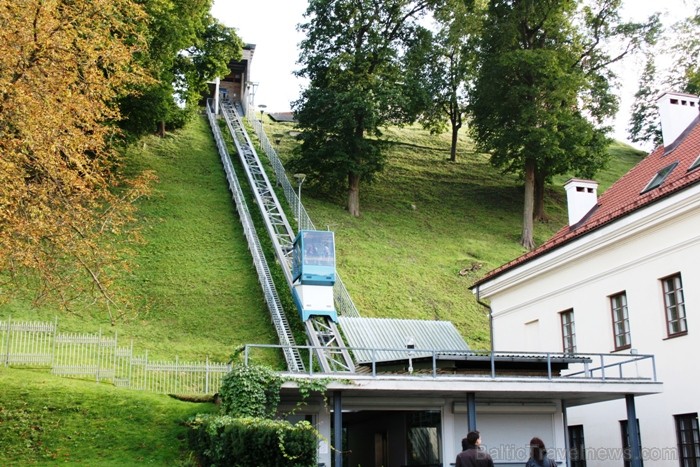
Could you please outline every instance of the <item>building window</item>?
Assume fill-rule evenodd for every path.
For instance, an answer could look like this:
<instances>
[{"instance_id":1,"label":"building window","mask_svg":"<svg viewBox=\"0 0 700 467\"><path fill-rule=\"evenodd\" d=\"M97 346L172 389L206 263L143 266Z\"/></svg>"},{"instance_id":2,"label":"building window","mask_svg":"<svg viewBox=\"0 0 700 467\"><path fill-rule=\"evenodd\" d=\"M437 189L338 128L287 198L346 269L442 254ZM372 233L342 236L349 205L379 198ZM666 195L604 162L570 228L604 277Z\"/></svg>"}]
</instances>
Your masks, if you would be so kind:
<instances>
[{"instance_id":1,"label":"building window","mask_svg":"<svg viewBox=\"0 0 700 467\"><path fill-rule=\"evenodd\" d=\"M614 338L615 350L619 350L626 349L631 347L631 340L626 292L622 292L615 295L610 296L610 301L612 316Z\"/></svg>"},{"instance_id":2,"label":"building window","mask_svg":"<svg viewBox=\"0 0 700 467\"><path fill-rule=\"evenodd\" d=\"M675 415L676 428L678 445L680 458L679 459L681 467L696 467L700 466L700 433L698 425L698 413L689 414Z\"/></svg>"},{"instance_id":3,"label":"building window","mask_svg":"<svg viewBox=\"0 0 700 467\"><path fill-rule=\"evenodd\" d=\"M560 313L562 333L563 352L571 354L576 353L575 335L574 318L573 309L571 309Z\"/></svg>"},{"instance_id":4,"label":"building window","mask_svg":"<svg viewBox=\"0 0 700 467\"><path fill-rule=\"evenodd\" d=\"M585 447L583 425L576 425L574 426L569 426L568 429L570 453L570 467L586 467Z\"/></svg>"},{"instance_id":5,"label":"building window","mask_svg":"<svg viewBox=\"0 0 700 467\"><path fill-rule=\"evenodd\" d=\"M683 291L681 277L680 273L661 279L664 297L664 303L667 327L667 333L668 337L673 337L686 334L687 332L686 316Z\"/></svg>"},{"instance_id":6,"label":"building window","mask_svg":"<svg viewBox=\"0 0 700 467\"><path fill-rule=\"evenodd\" d=\"M694 170L700 167L700 154L690 166L687 171L689 172Z\"/></svg>"},{"instance_id":7,"label":"building window","mask_svg":"<svg viewBox=\"0 0 700 467\"><path fill-rule=\"evenodd\" d=\"M678 161L677 161L670 164L659 170L642 191L641 193L644 193L660 186L670 174L673 170L678 164Z\"/></svg>"},{"instance_id":8,"label":"building window","mask_svg":"<svg viewBox=\"0 0 700 467\"><path fill-rule=\"evenodd\" d=\"M623 453L624 467L631 467L631 454L632 456L630 441L629 437L628 422L627 420L621 420L620 424L622 440ZM636 422L637 426L637 431L638 443L640 450L640 457L642 450L641 439L639 425L639 421L637 418ZM643 465L643 459L640 459L640 465L644 466Z\"/></svg>"},{"instance_id":9,"label":"building window","mask_svg":"<svg viewBox=\"0 0 700 467\"><path fill-rule=\"evenodd\" d=\"M423 412L409 412L406 418L407 448L407 465L442 465L441 454L441 416L439 411L425 411Z\"/></svg>"}]
</instances>

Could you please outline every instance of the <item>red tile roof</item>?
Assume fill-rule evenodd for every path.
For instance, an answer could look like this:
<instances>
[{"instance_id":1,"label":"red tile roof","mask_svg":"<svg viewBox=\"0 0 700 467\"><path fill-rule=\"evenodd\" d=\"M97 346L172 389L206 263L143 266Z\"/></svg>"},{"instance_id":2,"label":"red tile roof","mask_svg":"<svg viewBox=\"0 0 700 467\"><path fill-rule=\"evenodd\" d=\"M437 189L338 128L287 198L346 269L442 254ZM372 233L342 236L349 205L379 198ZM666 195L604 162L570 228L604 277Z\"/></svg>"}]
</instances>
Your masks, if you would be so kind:
<instances>
[{"instance_id":1,"label":"red tile roof","mask_svg":"<svg viewBox=\"0 0 700 467\"><path fill-rule=\"evenodd\" d=\"M604 194L600 196L596 205L581 221L573 226L565 226L545 243L533 250L493 270L472 285L473 288L488 281L533 259L544 255L579 238L651 204L700 182L700 167L689 172L687 171L700 156L700 115L688 127L673 144L666 148L660 146L647 156L609 188ZM659 187L642 193L654 176L663 168L675 162L679 163Z\"/></svg>"}]
</instances>

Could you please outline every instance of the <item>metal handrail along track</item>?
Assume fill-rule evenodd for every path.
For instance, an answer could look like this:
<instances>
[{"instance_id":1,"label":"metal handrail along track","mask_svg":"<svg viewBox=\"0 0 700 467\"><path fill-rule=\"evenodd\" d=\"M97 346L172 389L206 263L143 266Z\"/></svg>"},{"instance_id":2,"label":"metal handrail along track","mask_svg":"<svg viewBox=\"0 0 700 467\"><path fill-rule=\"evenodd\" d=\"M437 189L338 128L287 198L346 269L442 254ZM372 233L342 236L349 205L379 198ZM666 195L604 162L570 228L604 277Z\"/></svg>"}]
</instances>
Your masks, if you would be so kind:
<instances>
[{"instance_id":1,"label":"metal handrail along track","mask_svg":"<svg viewBox=\"0 0 700 467\"><path fill-rule=\"evenodd\" d=\"M266 260L261 246L244 197L224 141L215 116L208 101L206 110L209 121L226 175L230 190L234 199L241 223L249 246L271 318L281 345L284 341L288 345L296 345L292 332L287 320ZM288 348L282 348L289 372L305 372L304 365L298 349Z\"/></svg>"},{"instance_id":2,"label":"metal handrail along track","mask_svg":"<svg viewBox=\"0 0 700 467\"><path fill-rule=\"evenodd\" d=\"M264 220L265 225L272 240L277 258L283 263L283 270L288 283L292 283L291 266L291 252L295 235L293 229L289 223L258 156L232 103L228 100L223 100L221 104L221 108L238 153Z\"/></svg>"},{"instance_id":3,"label":"metal handrail along track","mask_svg":"<svg viewBox=\"0 0 700 467\"><path fill-rule=\"evenodd\" d=\"M239 113L229 100L223 100L221 104L221 109L247 176L274 247L275 253L281 265L291 291L293 287L291 256L295 234L283 210L243 124ZM330 318L319 316L305 320L306 333L313 347L323 349L315 351L323 372L354 372L354 364L349 352L343 342L339 329Z\"/></svg>"},{"instance_id":4,"label":"metal handrail along track","mask_svg":"<svg viewBox=\"0 0 700 467\"><path fill-rule=\"evenodd\" d=\"M245 115L248 122L252 127L260 142L261 147L268 159L271 165L276 178L276 183L281 186L288 204L291 208L292 212L298 213L299 217L297 221L300 230L317 230L300 200L297 192L292 185L287 176L286 171L275 149L264 131L262 122L256 119L254 109L249 105ZM341 278L340 274L336 271L336 281L334 285L334 297L336 309L339 315L349 317L359 317L360 315L349 294Z\"/></svg>"}]
</instances>

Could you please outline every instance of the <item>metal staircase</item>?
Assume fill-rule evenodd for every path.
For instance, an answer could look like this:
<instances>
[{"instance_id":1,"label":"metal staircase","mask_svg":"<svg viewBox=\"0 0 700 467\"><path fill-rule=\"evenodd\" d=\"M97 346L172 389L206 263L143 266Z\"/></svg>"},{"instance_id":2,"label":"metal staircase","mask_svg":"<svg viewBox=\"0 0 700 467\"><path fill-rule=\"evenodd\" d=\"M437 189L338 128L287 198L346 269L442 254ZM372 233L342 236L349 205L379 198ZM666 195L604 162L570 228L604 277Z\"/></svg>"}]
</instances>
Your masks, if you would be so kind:
<instances>
[{"instance_id":1,"label":"metal staircase","mask_svg":"<svg viewBox=\"0 0 700 467\"><path fill-rule=\"evenodd\" d=\"M221 100L221 110L250 184L264 220L267 231L272 241L276 256L281 265L290 290L293 286L291 260L292 249L295 233L288 220L252 143L243 125L240 108L236 109L233 103L228 100ZM354 365L349 352L345 346L339 329L333 321L326 317L319 316L307 319L305 323L307 337L323 372L355 372ZM211 126L216 126L214 120Z\"/></svg>"}]
</instances>

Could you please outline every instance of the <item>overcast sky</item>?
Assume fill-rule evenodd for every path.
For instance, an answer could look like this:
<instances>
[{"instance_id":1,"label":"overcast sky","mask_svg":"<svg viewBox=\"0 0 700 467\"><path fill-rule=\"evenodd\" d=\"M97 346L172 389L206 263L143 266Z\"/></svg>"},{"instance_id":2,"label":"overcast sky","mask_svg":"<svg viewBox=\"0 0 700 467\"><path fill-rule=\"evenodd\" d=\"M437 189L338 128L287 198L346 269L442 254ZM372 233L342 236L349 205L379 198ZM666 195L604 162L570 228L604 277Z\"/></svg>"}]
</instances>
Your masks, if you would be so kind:
<instances>
[{"instance_id":1,"label":"overcast sky","mask_svg":"<svg viewBox=\"0 0 700 467\"><path fill-rule=\"evenodd\" d=\"M302 16L308 4L307 0L215 0L212 10L213 15L227 26L236 28L243 41L256 46L251 68L250 80L259 83L256 93L255 105L265 104L268 111L287 111L291 109L290 102L298 98L303 82L292 75L297 68L298 51L297 46L302 37L295 27L303 20ZM635 20L642 20L655 11L661 11L666 22L688 15L692 12L692 0L624 0L623 17ZM627 140L626 130L628 125L632 102L643 64L629 61L618 72L623 78L623 87L620 91L621 104L619 113L616 119L614 137L621 140Z\"/></svg>"}]
</instances>

